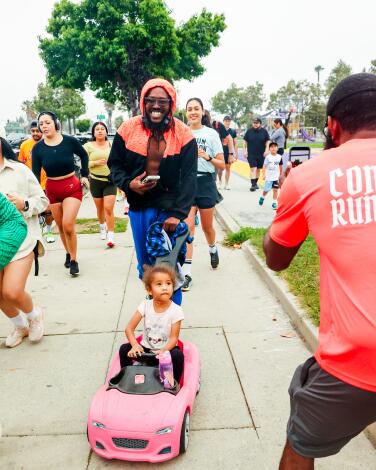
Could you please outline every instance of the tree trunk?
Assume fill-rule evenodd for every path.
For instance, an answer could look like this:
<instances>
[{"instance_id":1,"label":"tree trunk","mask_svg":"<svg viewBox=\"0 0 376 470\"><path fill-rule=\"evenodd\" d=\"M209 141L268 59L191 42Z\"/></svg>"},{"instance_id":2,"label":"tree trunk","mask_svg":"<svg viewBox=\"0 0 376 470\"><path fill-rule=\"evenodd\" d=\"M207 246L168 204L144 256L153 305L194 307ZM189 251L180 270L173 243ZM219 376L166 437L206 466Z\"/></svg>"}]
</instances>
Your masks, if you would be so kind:
<instances>
[{"instance_id":1,"label":"tree trunk","mask_svg":"<svg viewBox=\"0 0 376 470\"><path fill-rule=\"evenodd\" d=\"M69 134L72 134L71 122L70 118L67 118L68 124Z\"/></svg>"},{"instance_id":2,"label":"tree trunk","mask_svg":"<svg viewBox=\"0 0 376 470\"><path fill-rule=\"evenodd\" d=\"M73 124L73 134L76 134L76 128L75 117L72 118Z\"/></svg>"}]
</instances>

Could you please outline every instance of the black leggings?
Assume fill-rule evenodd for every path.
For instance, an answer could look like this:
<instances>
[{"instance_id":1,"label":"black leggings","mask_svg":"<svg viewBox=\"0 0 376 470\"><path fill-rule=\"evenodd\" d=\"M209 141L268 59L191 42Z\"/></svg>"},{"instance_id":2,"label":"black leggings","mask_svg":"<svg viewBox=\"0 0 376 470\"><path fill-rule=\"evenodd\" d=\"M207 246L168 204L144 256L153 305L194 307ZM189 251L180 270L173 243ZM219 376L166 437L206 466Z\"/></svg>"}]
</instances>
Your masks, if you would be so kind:
<instances>
[{"instance_id":1,"label":"black leggings","mask_svg":"<svg viewBox=\"0 0 376 470\"><path fill-rule=\"evenodd\" d=\"M184 369L184 354L177 345L170 351L173 367L175 381L179 383ZM128 357L128 353L132 348L131 343L124 343L120 348L119 352L120 362L121 368L132 365L134 358ZM152 349L142 346L146 353L152 352ZM155 359L155 365L158 365L159 363L158 359Z\"/></svg>"}]
</instances>

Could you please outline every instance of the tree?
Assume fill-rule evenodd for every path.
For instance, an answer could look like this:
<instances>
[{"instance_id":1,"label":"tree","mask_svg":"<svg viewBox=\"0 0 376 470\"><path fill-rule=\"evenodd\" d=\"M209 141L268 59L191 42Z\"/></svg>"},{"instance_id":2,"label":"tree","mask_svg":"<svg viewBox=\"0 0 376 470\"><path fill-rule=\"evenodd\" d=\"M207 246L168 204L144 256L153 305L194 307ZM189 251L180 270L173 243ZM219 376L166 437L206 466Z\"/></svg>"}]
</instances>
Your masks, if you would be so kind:
<instances>
[{"instance_id":1,"label":"tree","mask_svg":"<svg viewBox=\"0 0 376 470\"><path fill-rule=\"evenodd\" d=\"M117 129L118 129L123 122L124 122L124 117L121 115L116 117L114 122L116 130Z\"/></svg>"},{"instance_id":2,"label":"tree","mask_svg":"<svg viewBox=\"0 0 376 470\"><path fill-rule=\"evenodd\" d=\"M226 28L223 15L215 15L205 10L176 27L164 0L84 0L78 4L65 0L61 0L54 7L47 29L50 36L46 38L40 38L40 51L48 72L48 79L53 86L62 86L83 90L87 86L97 93L97 97L112 103L119 102L127 107L133 115L137 113L139 93L145 81L153 76L162 76L168 80L191 79L202 74L205 70L200 62L201 58L207 56L213 47L218 45L220 33Z\"/></svg>"},{"instance_id":3,"label":"tree","mask_svg":"<svg viewBox=\"0 0 376 470\"><path fill-rule=\"evenodd\" d=\"M369 74L370 73L376 74L376 60L372 60L371 62L371 66L369 70Z\"/></svg>"},{"instance_id":4,"label":"tree","mask_svg":"<svg viewBox=\"0 0 376 470\"><path fill-rule=\"evenodd\" d=\"M73 119L73 133L75 130L75 124L74 122L77 117L85 113L86 107L82 95L75 90L64 88L63 87L53 88L49 85L40 83L38 86L37 95L32 101L34 108L38 113L45 110L52 111L58 116L61 121L68 120L69 131L72 132L71 121Z\"/></svg>"},{"instance_id":5,"label":"tree","mask_svg":"<svg viewBox=\"0 0 376 470\"><path fill-rule=\"evenodd\" d=\"M263 85L257 81L255 85L251 85L245 88L237 87L235 83L232 83L228 89L224 91L221 91L214 96L211 101L213 109L217 112L230 115L233 120L237 123L243 123L247 120L250 113L257 109L261 108L265 98L263 94Z\"/></svg>"},{"instance_id":6,"label":"tree","mask_svg":"<svg viewBox=\"0 0 376 470\"><path fill-rule=\"evenodd\" d=\"M320 85L320 72L325 69L320 65L317 65L314 69L317 74L317 84Z\"/></svg>"},{"instance_id":7,"label":"tree","mask_svg":"<svg viewBox=\"0 0 376 470\"><path fill-rule=\"evenodd\" d=\"M174 115L175 117L179 119L183 122L187 124L186 111L185 109L177 109Z\"/></svg>"},{"instance_id":8,"label":"tree","mask_svg":"<svg viewBox=\"0 0 376 470\"><path fill-rule=\"evenodd\" d=\"M330 97L330 95L337 84L352 73L352 69L350 65L346 64L343 60L339 60L336 65L331 71L327 80L325 83L326 91L326 95Z\"/></svg>"},{"instance_id":9,"label":"tree","mask_svg":"<svg viewBox=\"0 0 376 470\"><path fill-rule=\"evenodd\" d=\"M35 109L33 101L29 100L25 100L22 104L22 109L25 113L26 115L26 117L29 122L36 119L38 114Z\"/></svg>"},{"instance_id":10,"label":"tree","mask_svg":"<svg viewBox=\"0 0 376 470\"><path fill-rule=\"evenodd\" d=\"M80 119L76 121L76 126L78 130L80 133L87 132L89 131L91 123L90 119L86 118L82 119Z\"/></svg>"},{"instance_id":11,"label":"tree","mask_svg":"<svg viewBox=\"0 0 376 470\"><path fill-rule=\"evenodd\" d=\"M324 128L326 117L326 104L322 101L315 101L310 104L309 108L305 111L305 126L310 127L315 127L321 130Z\"/></svg>"},{"instance_id":12,"label":"tree","mask_svg":"<svg viewBox=\"0 0 376 470\"><path fill-rule=\"evenodd\" d=\"M104 105L106 112L107 110L108 118L107 123L109 132L112 132L112 115L115 108L115 106L114 104L107 101L105 101Z\"/></svg>"},{"instance_id":13,"label":"tree","mask_svg":"<svg viewBox=\"0 0 376 470\"><path fill-rule=\"evenodd\" d=\"M313 102L318 101L322 94L321 88L317 85L305 80L300 81L290 80L286 85L282 87L276 92L271 94L269 98L268 109L279 109L282 107L287 108L290 104L300 109L305 110ZM283 107L280 103L286 103Z\"/></svg>"}]
</instances>

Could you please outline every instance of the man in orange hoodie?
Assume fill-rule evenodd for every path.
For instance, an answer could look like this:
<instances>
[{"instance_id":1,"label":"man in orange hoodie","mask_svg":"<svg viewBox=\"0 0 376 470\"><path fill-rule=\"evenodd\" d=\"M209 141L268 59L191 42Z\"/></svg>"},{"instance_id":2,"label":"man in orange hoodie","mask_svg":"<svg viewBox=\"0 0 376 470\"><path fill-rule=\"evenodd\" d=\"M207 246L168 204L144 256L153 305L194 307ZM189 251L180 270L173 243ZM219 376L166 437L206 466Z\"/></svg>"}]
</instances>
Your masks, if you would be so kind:
<instances>
[{"instance_id":1,"label":"man in orange hoodie","mask_svg":"<svg viewBox=\"0 0 376 470\"><path fill-rule=\"evenodd\" d=\"M141 114L125 122L119 127L114 140L108 162L114 184L126 193L129 204L129 216L137 255L139 276L143 277L143 264L151 264L146 249L146 233L151 224L157 220L164 220L164 231L174 232L178 223L186 218L193 203L197 179L197 165L198 151L196 141L190 129L181 121L173 117L176 107L176 91L169 81L157 78L148 81L141 90L140 103ZM174 293L174 303L181 303L181 294L180 289ZM143 182L146 176L159 176L158 180Z\"/></svg>"}]
</instances>

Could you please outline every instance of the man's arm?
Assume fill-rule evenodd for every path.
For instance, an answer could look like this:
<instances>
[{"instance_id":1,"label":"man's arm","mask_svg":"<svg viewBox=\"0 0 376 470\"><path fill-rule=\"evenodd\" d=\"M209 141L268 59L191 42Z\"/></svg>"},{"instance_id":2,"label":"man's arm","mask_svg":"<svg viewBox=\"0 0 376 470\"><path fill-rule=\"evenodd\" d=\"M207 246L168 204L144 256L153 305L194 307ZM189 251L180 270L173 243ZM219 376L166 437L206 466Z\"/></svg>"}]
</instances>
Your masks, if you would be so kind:
<instances>
[{"instance_id":1,"label":"man's arm","mask_svg":"<svg viewBox=\"0 0 376 470\"><path fill-rule=\"evenodd\" d=\"M263 241L263 247L266 258L266 263L268 267L274 271L281 271L289 267L291 262L295 256L303 242L296 246L292 247L287 247L279 244L272 240L269 233L270 229L268 229Z\"/></svg>"},{"instance_id":2,"label":"man's arm","mask_svg":"<svg viewBox=\"0 0 376 470\"><path fill-rule=\"evenodd\" d=\"M269 268L275 271L280 271L288 267L309 233L308 225L304 211L304 206L305 202L298 192L294 183L293 175L289 175L286 179L281 190L279 198L279 207L275 218L271 226L268 230L264 238L263 247L266 258L266 263Z\"/></svg>"}]
</instances>

